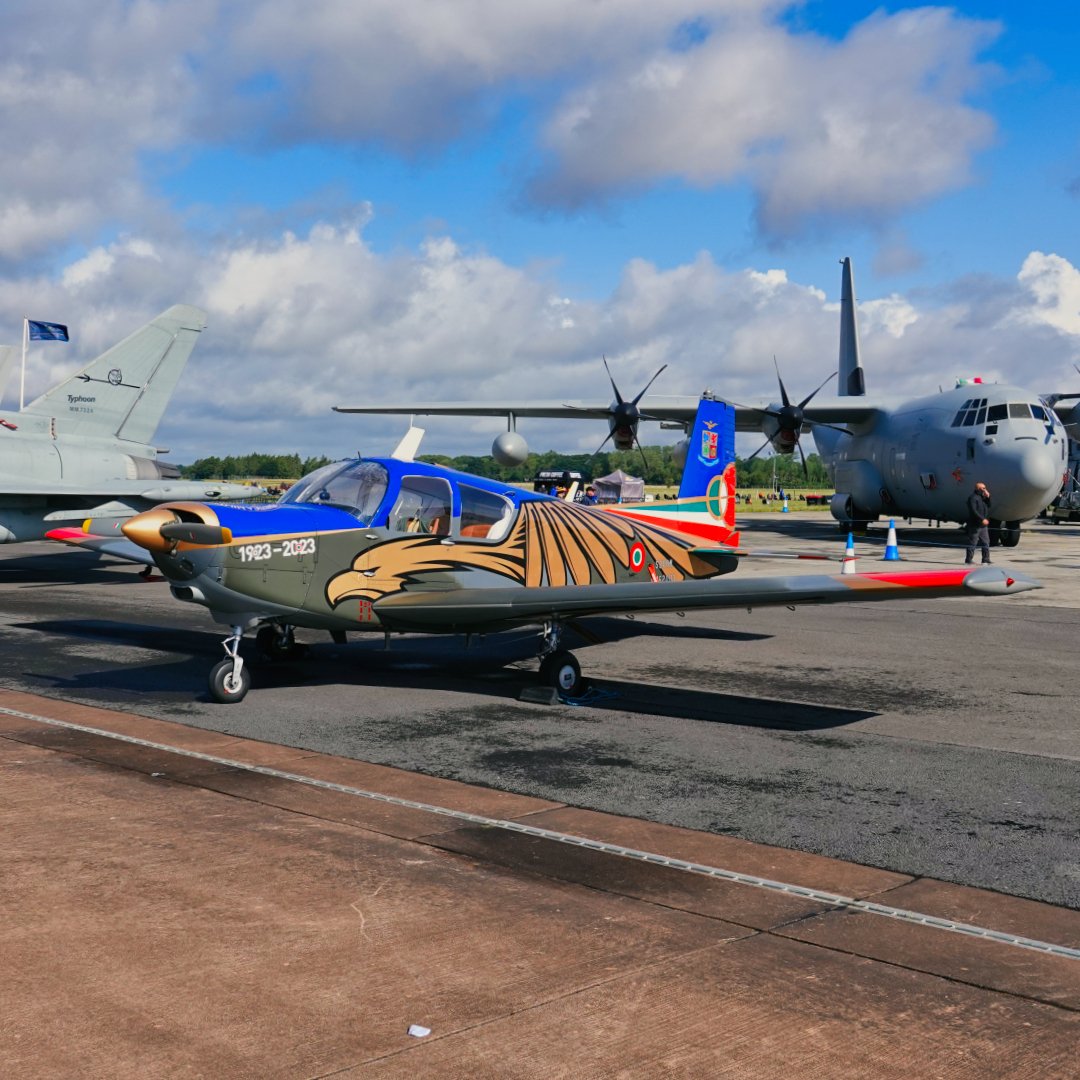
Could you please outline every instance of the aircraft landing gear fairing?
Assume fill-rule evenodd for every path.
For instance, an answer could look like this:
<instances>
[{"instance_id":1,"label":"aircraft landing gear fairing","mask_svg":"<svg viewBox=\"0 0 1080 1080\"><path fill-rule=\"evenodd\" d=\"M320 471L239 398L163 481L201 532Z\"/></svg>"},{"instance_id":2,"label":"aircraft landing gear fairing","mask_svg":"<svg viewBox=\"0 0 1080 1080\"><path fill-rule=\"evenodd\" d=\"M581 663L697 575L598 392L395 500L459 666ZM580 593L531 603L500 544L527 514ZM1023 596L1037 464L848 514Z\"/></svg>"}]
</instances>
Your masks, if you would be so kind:
<instances>
[{"instance_id":1,"label":"aircraft landing gear fairing","mask_svg":"<svg viewBox=\"0 0 1080 1080\"><path fill-rule=\"evenodd\" d=\"M551 686L567 697L578 697L585 688L586 680L582 677L580 665L573 653L559 647L562 630L562 625L556 621L545 624L543 634L544 641L539 652L541 662L539 670L540 681L545 685Z\"/></svg>"},{"instance_id":2,"label":"aircraft landing gear fairing","mask_svg":"<svg viewBox=\"0 0 1080 1080\"><path fill-rule=\"evenodd\" d=\"M232 626L233 634L222 643L227 656L211 669L209 677L209 691L213 700L219 703L234 703L243 700L251 686L251 675L238 651L243 632L242 626Z\"/></svg>"}]
</instances>

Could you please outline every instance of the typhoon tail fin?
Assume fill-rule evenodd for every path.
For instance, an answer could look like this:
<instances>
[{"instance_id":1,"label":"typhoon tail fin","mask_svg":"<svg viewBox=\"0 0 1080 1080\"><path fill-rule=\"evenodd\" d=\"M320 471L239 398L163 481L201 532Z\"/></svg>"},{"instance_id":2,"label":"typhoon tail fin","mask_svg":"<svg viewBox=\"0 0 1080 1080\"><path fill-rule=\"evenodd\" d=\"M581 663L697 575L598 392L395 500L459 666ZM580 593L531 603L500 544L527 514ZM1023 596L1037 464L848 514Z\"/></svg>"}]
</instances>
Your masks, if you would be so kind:
<instances>
[{"instance_id":1,"label":"typhoon tail fin","mask_svg":"<svg viewBox=\"0 0 1080 1080\"><path fill-rule=\"evenodd\" d=\"M16 350L15 346L0 346L0 400L2 400L7 383L14 365L16 354Z\"/></svg>"},{"instance_id":2,"label":"typhoon tail fin","mask_svg":"<svg viewBox=\"0 0 1080 1080\"><path fill-rule=\"evenodd\" d=\"M73 375L26 406L23 412L55 419L65 434L116 438L149 445L200 333L206 324L205 313L194 307L176 304Z\"/></svg>"},{"instance_id":3,"label":"typhoon tail fin","mask_svg":"<svg viewBox=\"0 0 1080 1080\"><path fill-rule=\"evenodd\" d=\"M838 396L865 396L864 374L861 362L851 260L847 257L843 258L838 385Z\"/></svg>"},{"instance_id":4,"label":"typhoon tail fin","mask_svg":"<svg viewBox=\"0 0 1080 1080\"><path fill-rule=\"evenodd\" d=\"M606 507L611 511L699 539L705 544L737 548L740 536L736 530L735 409L726 403L703 398L700 402L688 443L680 490L676 500Z\"/></svg>"}]
</instances>

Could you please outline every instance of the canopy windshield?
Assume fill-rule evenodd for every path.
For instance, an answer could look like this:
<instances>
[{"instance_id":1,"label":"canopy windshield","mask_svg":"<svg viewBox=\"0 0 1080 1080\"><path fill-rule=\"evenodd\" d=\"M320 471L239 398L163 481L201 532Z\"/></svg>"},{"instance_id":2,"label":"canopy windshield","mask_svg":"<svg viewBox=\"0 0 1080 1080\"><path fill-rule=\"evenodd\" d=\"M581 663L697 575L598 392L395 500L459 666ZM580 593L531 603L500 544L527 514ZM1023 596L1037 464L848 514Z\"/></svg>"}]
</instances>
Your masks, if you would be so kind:
<instances>
[{"instance_id":1,"label":"canopy windshield","mask_svg":"<svg viewBox=\"0 0 1080 1080\"><path fill-rule=\"evenodd\" d=\"M339 462L316 470L300 480L281 498L280 503L331 505L350 511L364 525L369 524L375 516L387 493L389 478L386 468L378 463L357 459L343 464Z\"/></svg>"}]
</instances>

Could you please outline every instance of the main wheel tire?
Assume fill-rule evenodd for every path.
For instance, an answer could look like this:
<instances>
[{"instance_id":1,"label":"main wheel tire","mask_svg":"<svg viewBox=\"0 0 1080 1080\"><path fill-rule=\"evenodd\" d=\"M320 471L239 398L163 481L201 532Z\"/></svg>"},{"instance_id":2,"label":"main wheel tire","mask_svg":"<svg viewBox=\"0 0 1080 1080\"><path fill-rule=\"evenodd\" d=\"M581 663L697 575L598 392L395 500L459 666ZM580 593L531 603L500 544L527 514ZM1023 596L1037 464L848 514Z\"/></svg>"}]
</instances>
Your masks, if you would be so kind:
<instances>
[{"instance_id":1,"label":"main wheel tire","mask_svg":"<svg viewBox=\"0 0 1080 1080\"><path fill-rule=\"evenodd\" d=\"M209 677L209 691L213 700L219 703L235 703L243 700L251 686L251 676L247 665L242 666L238 674L234 678L234 661L227 657L212 668Z\"/></svg>"},{"instance_id":2,"label":"main wheel tire","mask_svg":"<svg viewBox=\"0 0 1080 1080\"><path fill-rule=\"evenodd\" d=\"M543 684L552 686L568 698L578 696L584 688L585 682L581 674L580 666L573 654L567 651L559 651L545 658L540 664L540 677Z\"/></svg>"},{"instance_id":3,"label":"main wheel tire","mask_svg":"<svg viewBox=\"0 0 1080 1080\"><path fill-rule=\"evenodd\" d=\"M1019 545L1021 534L1021 527L1019 522L1006 522L1001 534L1001 542L1004 547L1012 548Z\"/></svg>"},{"instance_id":4,"label":"main wheel tire","mask_svg":"<svg viewBox=\"0 0 1080 1080\"><path fill-rule=\"evenodd\" d=\"M273 662L289 662L300 658L306 651L306 646L296 642L291 630L283 636L279 627L275 625L265 625L258 630L255 637L256 647L267 659Z\"/></svg>"}]
</instances>

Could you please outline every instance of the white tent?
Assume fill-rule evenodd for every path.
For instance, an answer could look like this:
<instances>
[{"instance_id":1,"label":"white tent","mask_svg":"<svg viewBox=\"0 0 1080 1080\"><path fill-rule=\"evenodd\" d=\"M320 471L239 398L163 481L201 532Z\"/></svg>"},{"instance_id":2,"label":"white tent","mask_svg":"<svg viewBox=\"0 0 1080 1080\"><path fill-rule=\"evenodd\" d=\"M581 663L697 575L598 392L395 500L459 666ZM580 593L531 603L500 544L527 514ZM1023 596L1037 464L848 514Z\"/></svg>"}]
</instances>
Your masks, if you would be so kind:
<instances>
[{"instance_id":1,"label":"white tent","mask_svg":"<svg viewBox=\"0 0 1080 1080\"><path fill-rule=\"evenodd\" d=\"M645 483L643 478L634 477L620 470L616 470L610 474L596 479L593 484L599 502L635 502L644 500L645 490Z\"/></svg>"}]
</instances>

